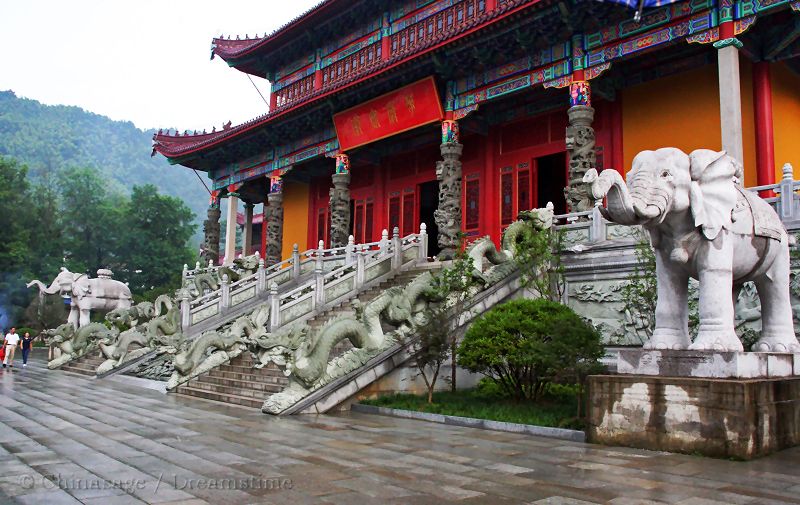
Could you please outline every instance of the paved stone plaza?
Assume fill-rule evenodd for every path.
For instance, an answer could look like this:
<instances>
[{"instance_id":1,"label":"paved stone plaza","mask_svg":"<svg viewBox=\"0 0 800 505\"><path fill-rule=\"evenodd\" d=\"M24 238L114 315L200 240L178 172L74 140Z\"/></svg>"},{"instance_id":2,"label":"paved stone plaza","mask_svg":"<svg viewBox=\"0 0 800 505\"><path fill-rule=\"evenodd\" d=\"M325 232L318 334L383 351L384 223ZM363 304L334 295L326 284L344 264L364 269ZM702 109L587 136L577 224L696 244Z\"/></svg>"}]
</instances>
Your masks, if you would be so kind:
<instances>
[{"instance_id":1,"label":"paved stone plaza","mask_svg":"<svg viewBox=\"0 0 800 505\"><path fill-rule=\"evenodd\" d=\"M0 412L0 503L51 504L79 503L105 505L144 503L196 504L313 504L369 505L462 503L467 504L567 504L608 503L618 505L664 503L687 505L800 503L800 447L748 463L598 446L361 414L275 419L250 409L225 407L205 401L178 397L110 380L95 381L71 373L44 370L43 360L36 360L26 369L0 370L4 407Z\"/></svg>"}]
</instances>

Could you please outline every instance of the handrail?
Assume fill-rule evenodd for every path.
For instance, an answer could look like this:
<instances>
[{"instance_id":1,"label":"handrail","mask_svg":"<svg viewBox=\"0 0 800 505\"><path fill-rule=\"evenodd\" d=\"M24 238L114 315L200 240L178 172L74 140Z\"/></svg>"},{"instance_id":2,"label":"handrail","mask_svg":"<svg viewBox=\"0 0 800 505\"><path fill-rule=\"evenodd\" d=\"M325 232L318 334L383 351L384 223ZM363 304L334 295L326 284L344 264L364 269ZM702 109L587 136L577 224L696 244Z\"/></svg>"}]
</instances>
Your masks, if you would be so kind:
<instances>
[{"instance_id":1,"label":"handrail","mask_svg":"<svg viewBox=\"0 0 800 505\"><path fill-rule=\"evenodd\" d=\"M384 230L380 241L356 245L351 235L347 246L327 249L320 248L300 254L295 246L291 258L282 262L268 274L262 259L256 272L231 283L225 275L221 281L219 289L193 300L185 289L181 299L181 319L184 333L188 333L192 326L220 317L237 306L259 298L269 298L271 306L273 328L286 322L281 314L281 307L296 304L303 300L310 301L302 310L306 313L335 299L351 295L365 283L386 273L397 272L410 258L405 252L414 248L419 248L413 261L420 261L427 258L427 242L426 225L422 223L419 234L413 234L401 239L396 227L392 239L388 240L388 231ZM302 263L307 264L310 259L315 262L313 273L306 281L279 295L278 286L300 277ZM373 272L374 266L387 261L376 276L368 278L367 271ZM292 320L303 316L295 311ZM334 287L331 294L326 293L326 287ZM310 257L305 260L301 259L304 254ZM331 270L325 268L332 264Z\"/></svg>"}]
</instances>

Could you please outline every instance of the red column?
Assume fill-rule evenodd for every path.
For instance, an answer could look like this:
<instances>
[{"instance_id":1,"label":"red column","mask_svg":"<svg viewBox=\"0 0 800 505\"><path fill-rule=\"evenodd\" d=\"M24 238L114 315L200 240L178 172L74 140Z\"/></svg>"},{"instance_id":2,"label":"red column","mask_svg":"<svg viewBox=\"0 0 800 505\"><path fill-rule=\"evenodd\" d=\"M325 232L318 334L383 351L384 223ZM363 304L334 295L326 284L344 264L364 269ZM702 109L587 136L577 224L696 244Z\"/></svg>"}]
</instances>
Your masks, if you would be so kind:
<instances>
[{"instance_id":1,"label":"red column","mask_svg":"<svg viewBox=\"0 0 800 505\"><path fill-rule=\"evenodd\" d=\"M766 185L775 183L775 165L774 142L771 81L769 62L762 62L753 63L753 82L755 129L756 157L757 185Z\"/></svg>"},{"instance_id":2,"label":"red column","mask_svg":"<svg viewBox=\"0 0 800 505\"><path fill-rule=\"evenodd\" d=\"M501 235L499 194L498 189L498 177L495 165L495 145L496 130L490 127L489 133L485 139L484 146L484 201L483 212L488 233L498 247L500 244Z\"/></svg>"},{"instance_id":3,"label":"red column","mask_svg":"<svg viewBox=\"0 0 800 505\"><path fill-rule=\"evenodd\" d=\"M269 108L270 112L274 111L277 107L277 95L274 88L273 84L270 94Z\"/></svg>"},{"instance_id":4,"label":"red column","mask_svg":"<svg viewBox=\"0 0 800 505\"><path fill-rule=\"evenodd\" d=\"M391 55L391 35L384 34L381 40L381 52L382 60L388 60Z\"/></svg>"},{"instance_id":5,"label":"red column","mask_svg":"<svg viewBox=\"0 0 800 505\"><path fill-rule=\"evenodd\" d=\"M322 70L318 68L318 69L315 70L314 77L314 81L313 88L315 91L321 89L322 87L323 81Z\"/></svg>"},{"instance_id":6,"label":"red column","mask_svg":"<svg viewBox=\"0 0 800 505\"><path fill-rule=\"evenodd\" d=\"M267 235L267 230L266 209L267 203L265 202L263 206L264 208L262 211L261 238L261 257L265 258L266 251Z\"/></svg>"},{"instance_id":7,"label":"red column","mask_svg":"<svg viewBox=\"0 0 800 505\"><path fill-rule=\"evenodd\" d=\"M388 196L386 192L386 187L385 180L386 176L385 172L387 169L380 164L374 168L374 177L373 181L375 193L373 199L374 204L373 211L373 237L367 237L368 241L375 241L380 239L382 230L388 228L388 213L387 208Z\"/></svg>"},{"instance_id":8,"label":"red column","mask_svg":"<svg viewBox=\"0 0 800 505\"><path fill-rule=\"evenodd\" d=\"M495 9L497 6L497 0L486 0L486 9L487 11L491 11Z\"/></svg>"}]
</instances>

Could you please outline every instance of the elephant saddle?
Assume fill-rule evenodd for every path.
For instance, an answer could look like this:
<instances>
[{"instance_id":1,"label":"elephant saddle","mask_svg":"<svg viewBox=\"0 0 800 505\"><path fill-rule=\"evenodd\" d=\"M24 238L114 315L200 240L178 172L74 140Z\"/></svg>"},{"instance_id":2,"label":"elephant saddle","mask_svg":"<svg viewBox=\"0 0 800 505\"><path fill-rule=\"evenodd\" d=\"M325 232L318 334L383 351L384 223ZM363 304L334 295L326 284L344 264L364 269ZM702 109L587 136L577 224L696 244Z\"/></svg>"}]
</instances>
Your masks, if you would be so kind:
<instances>
[{"instance_id":1,"label":"elephant saddle","mask_svg":"<svg viewBox=\"0 0 800 505\"><path fill-rule=\"evenodd\" d=\"M737 187L737 201L732 213L732 223L730 228L731 232L744 235L752 234L756 236L770 238L780 241L785 232L785 228L777 215L772 209L768 203L761 199L757 193Z\"/></svg>"}]
</instances>

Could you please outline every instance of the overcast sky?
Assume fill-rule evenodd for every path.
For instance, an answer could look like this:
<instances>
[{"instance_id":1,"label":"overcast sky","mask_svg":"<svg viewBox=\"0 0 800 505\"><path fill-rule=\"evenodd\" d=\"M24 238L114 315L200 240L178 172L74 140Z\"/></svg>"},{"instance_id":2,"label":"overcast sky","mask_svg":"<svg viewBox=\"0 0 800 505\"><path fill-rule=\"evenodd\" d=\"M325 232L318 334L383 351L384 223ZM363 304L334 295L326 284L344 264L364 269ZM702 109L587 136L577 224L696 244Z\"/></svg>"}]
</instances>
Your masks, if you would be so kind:
<instances>
[{"instance_id":1,"label":"overcast sky","mask_svg":"<svg viewBox=\"0 0 800 505\"><path fill-rule=\"evenodd\" d=\"M320 0L216 0L0 0L0 31L6 44L0 59L0 90L13 90L17 95L38 100L46 104L75 105L116 120L129 120L142 129L164 127L202 130L220 126L230 120L237 124L266 112L267 107L245 74L229 67L219 58L210 61L211 38L221 35L240 35L270 32L317 4ZM252 77L267 100L269 86L266 80Z\"/></svg>"}]
</instances>

